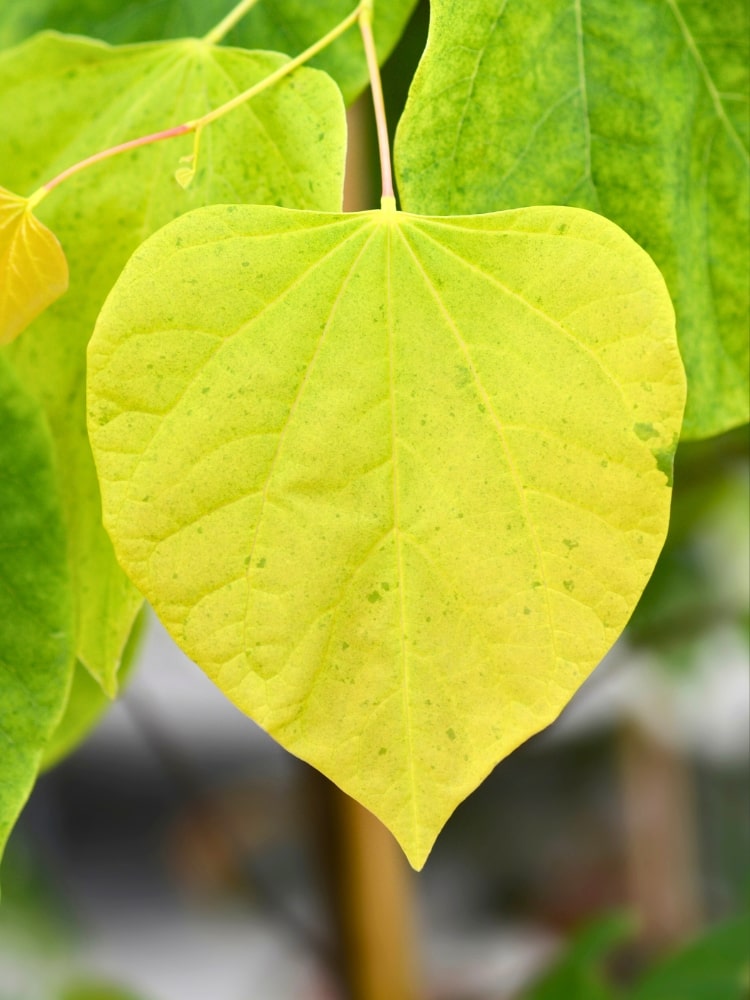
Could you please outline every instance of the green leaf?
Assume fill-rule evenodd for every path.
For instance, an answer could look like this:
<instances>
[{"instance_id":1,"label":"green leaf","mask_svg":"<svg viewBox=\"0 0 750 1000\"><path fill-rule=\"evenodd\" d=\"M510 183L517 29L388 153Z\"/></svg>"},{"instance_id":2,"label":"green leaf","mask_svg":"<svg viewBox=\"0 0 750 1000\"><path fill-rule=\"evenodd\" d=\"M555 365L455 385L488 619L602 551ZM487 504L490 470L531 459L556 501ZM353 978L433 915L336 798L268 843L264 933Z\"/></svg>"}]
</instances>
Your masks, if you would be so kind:
<instances>
[{"instance_id":1,"label":"green leaf","mask_svg":"<svg viewBox=\"0 0 750 1000\"><path fill-rule=\"evenodd\" d=\"M750 585L747 568L750 563L750 462L748 428L741 428L722 437L700 442L683 442L677 452L675 466L675 489L671 509L669 533L658 563L628 628L629 641L659 652L662 664L691 671L699 658L706 655L701 645L708 633L717 628L734 628L746 636Z\"/></svg>"},{"instance_id":2,"label":"green leaf","mask_svg":"<svg viewBox=\"0 0 750 1000\"><path fill-rule=\"evenodd\" d=\"M685 395L671 305L662 278L648 257L616 226L591 213L567 209L532 209L473 218L423 219L389 210L353 215L303 213L268 207L221 206L194 212L157 233L134 254L101 313L89 351L89 428L102 486L104 517L121 562L180 645L235 702L292 752L313 764L380 817L397 836L414 866L421 866L446 817L499 760L554 718L620 633L657 559L667 526L672 458Z\"/></svg>"},{"instance_id":3,"label":"green leaf","mask_svg":"<svg viewBox=\"0 0 750 1000\"><path fill-rule=\"evenodd\" d=\"M64 991L60 1000L144 1000L130 991L111 984L99 981L87 981L69 985Z\"/></svg>"},{"instance_id":4,"label":"green leaf","mask_svg":"<svg viewBox=\"0 0 750 1000\"><path fill-rule=\"evenodd\" d=\"M703 937L661 963L644 976L632 992L629 1000L746 1000L750 987L750 917L743 916L711 929Z\"/></svg>"},{"instance_id":5,"label":"green leaf","mask_svg":"<svg viewBox=\"0 0 750 1000\"><path fill-rule=\"evenodd\" d=\"M112 703L82 663L78 661L75 666L72 683L64 714L47 744L40 766L41 770L47 770L55 766L77 748L90 734ZM125 646L118 676L120 688L128 680L137 661L145 617L142 609Z\"/></svg>"},{"instance_id":6,"label":"green leaf","mask_svg":"<svg viewBox=\"0 0 750 1000\"><path fill-rule=\"evenodd\" d=\"M195 180L185 192L172 176L181 156L192 152L192 138L175 139L97 164L66 182L39 205L39 214L59 236L70 260L71 290L11 347L15 368L44 405L53 431L62 480L76 593L78 657L111 695L115 691L117 666L141 599L120 570L101 524L99 493L85 427L85 348L102 302L132 250L150 233L185 210L211 202L246 200L323 209L340 208L345 146L345 121L340 95L334 84L318 71L302 70L204 131ZM212 48L193 41L113 48L103 44L43 35L0 57L0 181L17 191L30 190L73 163L108 146L185 121L217 105L262 78L284 61L279 55Z\"/></svg>"},{"instance_id":7,"label":"green leaf","mask_svg":"<svg viewBox=\"0 0 750 1000\"><path fill-rule=\"evenodd\" d=\"M676 307L679 339L689 385L684 437L708 437L749 420L748 295L750 208L748 173L750 8L741 0L586 0L537 0L499 5L495 0L434 0L429 42L398 131L395 157L403 208L422 213L488 212L520 205L567 203L597 210L619 224L651 254L665 276Z\"/></svg>"},{"instance_id":8,"label":"green leaf","mask_svg":"<svg viewBox=\"0 0 750 1000\"><path fill-rule=\"evenodd\" d=\"M124 7L121 0L4 0L0 10L0 47L16 44L33 33L49 28L96 37L115 43L122 43L204 35L233 8L233 0L132 0ZM268 49L296 55L321 38L354 9L357 0L328 0L324 3L312 3L307 0L261 0L227 38L233 44L255 49ZM313 61L312 65L327 71L339 83L348 104L369 84L359 32L354 28ZM374 19L374 31L381 60L385 60L397 43L417 0L376 0Z\"/></svg>"},{"instance_id":9,"label":"green leaf","mask_svg":"<svg viewBox=\"0 0 750 1000\"><path fill-rule=\"evenodd\" d=\"M0 187L0 344L9 343L19 335L34 318L66 291L68 283L67 262L59 242L52 232L36 219L28 204L28 199L20 197Z\"/></svg>"},{"instance_id":10,"label":"green leaf","mask_svg":"<svg viewBox=\"0 0 750 1000\"><path fill-rule=\"evenodd\" d=\"M296 55L345 18L356 6L355 0L326 0L325 4L311 3L307 0L265 0L255 7L248 16L229 37L236 44L244 44L273 49ZM347 103L351 103L369 83L362 44L358 29L354 27L312 61L311 65L327 71L337 82L341 88ZM398 41L416 4L416 0L375 0L373 30L380 62L384 62Z\"/></svg>"},{"instance_id":11,"label":"green leaf","mask_svg":"<svg viewBox=\"0 0 750 1000\"><path fill-rule=\"evenodd\" d=\"M565 953L524 996L522 1000L612 1000L614 994L603 972L603 967L613 949L633 935L634 923L630 916L623 914L608 914L576 932Z\"/></svg>"},{"instance_id":12,"label":"green leaf","mask_svg":"<svg viewBox=\"0 0 750 1000\"><path fill-rule=\"evenodd\" d=\"M63 525L49 434L41 411L18 383L4 360L0 360L0 854L35 781L45 744L60 719L67 697L72 667L72 627L70 590Z\"/></svg>"}]
</instances>

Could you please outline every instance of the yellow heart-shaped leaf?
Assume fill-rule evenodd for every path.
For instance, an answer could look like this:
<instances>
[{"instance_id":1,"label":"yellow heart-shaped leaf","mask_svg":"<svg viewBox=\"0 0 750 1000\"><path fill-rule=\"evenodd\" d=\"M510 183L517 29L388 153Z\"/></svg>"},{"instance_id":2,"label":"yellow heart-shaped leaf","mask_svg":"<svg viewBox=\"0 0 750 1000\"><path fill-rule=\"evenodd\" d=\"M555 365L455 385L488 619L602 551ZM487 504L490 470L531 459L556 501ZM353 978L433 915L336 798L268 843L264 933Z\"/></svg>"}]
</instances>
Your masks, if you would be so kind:
<instances>
[{"instance_id":1,"label":"yellow heart-shaped leaf","mask_svg":"<svg viewBox=\"0 0 750 1000\"><path fill-rule=\"evenodd\" d=\"M290 750L319 768L389 825L415 866L421 866L444 820L500 759L553 719L619 636L649 576L666 535L671 489L671 463L686 394L671 303L656 265L620 229L597 215L572 208L532 208L474 217L431 219L389 211L339 215L245 206L221 206L193 212L159 231L136 252L105 304L89 349L89 430L101 480L104 518L122 564L179 643L233 701Z\"/></svg>"}]
</instances>

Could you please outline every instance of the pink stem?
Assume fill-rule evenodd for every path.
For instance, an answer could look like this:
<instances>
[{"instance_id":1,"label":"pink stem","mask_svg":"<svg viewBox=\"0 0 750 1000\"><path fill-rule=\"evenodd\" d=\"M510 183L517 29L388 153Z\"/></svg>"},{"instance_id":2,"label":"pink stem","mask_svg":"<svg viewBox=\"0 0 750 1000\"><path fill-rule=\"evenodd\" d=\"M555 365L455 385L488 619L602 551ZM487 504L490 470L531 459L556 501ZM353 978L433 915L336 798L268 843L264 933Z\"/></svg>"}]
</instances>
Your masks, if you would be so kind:
<instances>
[{"instance_id":1,"label":"pink stem","mask_svg":"<svg viewBox=\"0 0 750 1000\"><path fill-rule=\"evenodd\" d=\"M42 189L45 193L50 191L71 176L91 165L129 150L192 132L196 127L195 123L186 123L171 128L134 139L109 148L80 161L62 172L51 180L44 184Z\"/></svg>"},{"instance_id":2,"label":"pink stem","mask_svg":"<svg viewBox=\"0 0 750 1000\"><path fill-rule=\"evenodd\" d=\"M390 146L381 79L369 12L360 16L359 23L363 41L370 79L377 130L382 182L382 198L394 198L394 193L390 153Z\"/></svg>"}]
</instances>

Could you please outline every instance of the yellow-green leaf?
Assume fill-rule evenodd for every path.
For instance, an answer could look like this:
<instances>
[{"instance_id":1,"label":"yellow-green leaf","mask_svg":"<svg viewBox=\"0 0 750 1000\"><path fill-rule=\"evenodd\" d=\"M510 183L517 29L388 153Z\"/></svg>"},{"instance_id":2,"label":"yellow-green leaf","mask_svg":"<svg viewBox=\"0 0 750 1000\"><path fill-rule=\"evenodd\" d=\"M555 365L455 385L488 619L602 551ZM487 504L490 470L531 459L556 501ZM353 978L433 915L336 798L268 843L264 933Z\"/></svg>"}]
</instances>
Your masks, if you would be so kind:
<instances>
[{"instance_id":1,"label":"yellow-green leaf","mask_svg":"<svg viewBox=\"0 0 750 1000\"><path fill-rule=\"evenodd\" d=\"M68 284L68 270L65 255L55 235L34 216L27 199L0 187L0 344L8 343L17 337L37 316L66 291Z\"/></svg>"},{"instance_id":2,"label":"yellow-green leaf","mask_svg":"<svg viewBox=\"0 0 750 1000\"><path fill-rule=\"evenodd\" d=\"M105 522L122 564L180 645L242 710L382 818L418 868L451 811L503 756L552 720L621 632L656 561L667 527L673 450L678 436L685 390L671 304L661 275L646 254L612 223L580 209L534 208L475 217L428 219L387 210L354 215L331 215L263 207L221 206L193 212L155 234L133 256L105 304L89 349L89 429L101 482Z\"/></svg>"},{"instance_id":3,"label":"yellow-green leaf","mask_svg":"<svg viewBox=\"0 0 750 1000\"><path fill-rule=\"evenodd\" d=\"M61 236L71 264L71 291L36 321L33 337L22 337L9 348L15 369L46 409L55 442L69 532L69 549L75 584L78 657L112 695L121 654L141 600L118 566L102 526L99 493L85 427L85 348L103 300L132 251L155 229L188 209L212 202L256 201L330 210L340 208L346 135L343 103L336 85L320 71L302 69L203 131L194 181L185 192L174 179L175 167L193 148L191 136L140 149L98 164L70 179L39 205L40 216ZM286 60L281 55L212 47L194 40L114 48L104 44L46 34L0 56L0 181L14 190L29 191L77 161L107 147L194 118L264 78Z\"/></svg>"}]
</instances>

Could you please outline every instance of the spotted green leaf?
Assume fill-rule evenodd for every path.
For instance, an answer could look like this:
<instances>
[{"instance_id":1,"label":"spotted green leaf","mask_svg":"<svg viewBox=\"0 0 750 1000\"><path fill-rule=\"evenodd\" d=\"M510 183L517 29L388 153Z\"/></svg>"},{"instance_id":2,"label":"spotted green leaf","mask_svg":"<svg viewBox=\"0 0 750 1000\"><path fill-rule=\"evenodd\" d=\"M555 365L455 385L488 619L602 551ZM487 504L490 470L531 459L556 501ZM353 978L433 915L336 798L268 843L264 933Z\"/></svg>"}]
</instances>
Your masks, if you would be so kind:
<instances>
[{"instance_id":1,"label":"spotted green leaf","mask_svg":"<svg viewBox=\"0 0 750 1000\"><path fill-rule=\"evenodd\" d=\"M684 436L707 437L746 422L749 416L748 357L750 242L749 114L750 8L741 0L597 0L433 0L429 41L398 132L396 162L403 207L422 213L486 212L522 205L566 203L598 210L619 224L651 254L665 276L676 307L679 342L689 378Z\"/></svg>"},{"instance_id":2,"label":"spotted green leaf","mask_svg":"<svg viewBox=\"0 0 750 1000\"><path fill-rule=\"evenodd\" d=\"M41 312L66 290L68 282L67 262L59 242L53 233L36 219L26 200L0 187L0 344L10 343Z\"/></svg>"},{"instance_id":3,"label":"spotted green leaf","mask_svg":"<svg viewBox=\"0 0 750 1000\"><path fill-rule=\"evenodd\" d=\"M63 712L71 677L73 644L70 585L62 520L50 438L41 410L23 390L4 360L0 358L0 571L0 853L36 778L43 751Z\"/></svg>"},{"instance_id":4,"label":"spotted green leaf","mask_svg":"<svg viewBox=\"0 0 750 1000\"><path fill-rule=\"evenodd\" d=\"M131 0L125 5L119 0L3 0L0 10L0 47L16 44L33 33L49 28L101 38L109 42L122 43L188 36L203 36L233 8L233 0ZM317 41L354 9L357 0L328 0L324 3L312 3L307 0L261 0L228 36L229 43L254 49L268 49L295 55ZM329 72L340 86L349 103L369 83L359 33L353 29L318 56L312 64ZM380 56L383 62L397 43L417 0L376 0L374 18L374 31Z\"/></svg>"},{"instance_id":5,"label":"spotted green leaf","mask_svg":"<svg viewBox=\"0 0 750 1000\"><path fill-rule=\"evenodd\" d=\"M195 180L185 192L173 178L181 157L192 152L191 137L172 140L100 163L66 182L39 205L39 215L59 236L70 260L71 290L12 345L12 361L21 377L43 403L53 432L62 479L76 594L77 656L111 695L115 690L117 665L141 599L120 570L101 524L99 493L85 427L85 348L101 304L129 255L149 233L187 209L211 202L262 201L305 208L334 209L340 207L345 141L345 121L340 93L326 75L304 69L203 131ZM117 47L47 34L0 55L0 182L17 191L30 191L71 164L106 147L192 118L250 86L284 61L280 55L214 48L192 41Z\"/></svg>"},{"instance_id":6,"label":"spotted green leaf","mask_svg":"<svg viewBox=\"0 0 750 1000\"><path fill-rule=\"evenodd\" d=\"M413 865L420 867L447 816L503 756L552 720L615 640L635 605L665 538L673 454L685 395L671 304L660 274L645 253L614 225L588 211L538 208L469 218L427 219L387 210L351 215L295 212L271 207L222 206L196 211L158 232L135 253L105 304L89 349L89 428L102 486L105 521L123 565L179 643L233 701L294 753L313 764L380 817L398 837Z\"/></svg>"}]
</instances>

